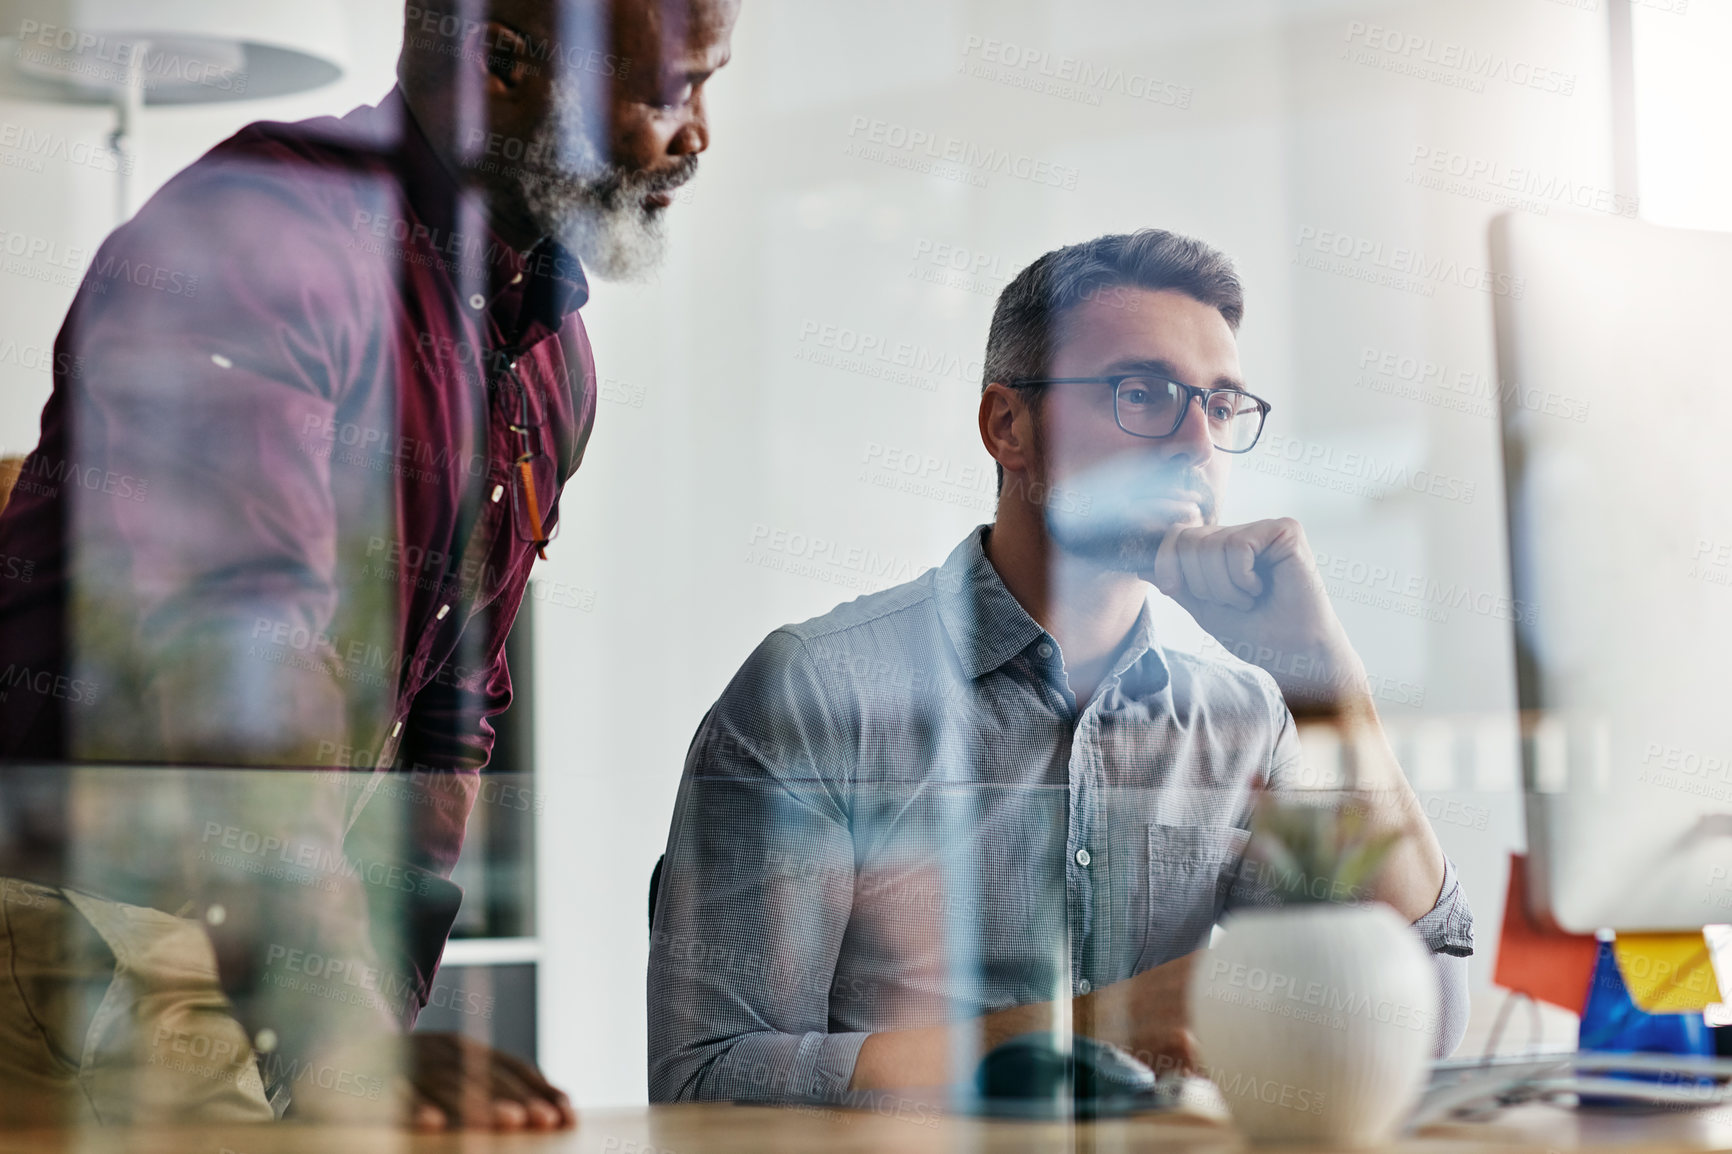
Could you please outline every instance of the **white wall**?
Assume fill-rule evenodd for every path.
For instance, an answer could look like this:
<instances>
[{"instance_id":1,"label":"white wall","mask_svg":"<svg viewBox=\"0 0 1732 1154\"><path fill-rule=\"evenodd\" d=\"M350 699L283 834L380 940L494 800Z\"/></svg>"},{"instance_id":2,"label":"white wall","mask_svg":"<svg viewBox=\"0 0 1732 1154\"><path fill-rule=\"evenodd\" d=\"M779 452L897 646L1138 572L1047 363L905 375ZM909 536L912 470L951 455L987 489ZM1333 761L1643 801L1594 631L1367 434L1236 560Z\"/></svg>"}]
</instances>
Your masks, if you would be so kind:
<instances>
[{"instance_id":1,"label":"white wall","mask_svg":"<svg viewBox=\"0 0 1732 1154\"><path fill-rule=\"evenodd\" d=\"M599 286L587 311L606 396L586 466L564 501L565 529L539 576L595 594L589 611L541 606L539 748L546 793L541 842L544 1059L584 1105L638 1101L644 1096L645 897L690 733L740 661L768 630L933 565L989 510L988 492L956 480L991 475L972 427L979 360L995 289L1044 250L1104 232L1156 225L1200 235L1238 259L1250 292L1242 355L1254 388L1275 402L1268 446L1243 463L1227 516L1298 515L1319 551L1342 560L1336 602L1370 669L1388 680L1384 707L1480 916L1479 982L1489 981L1509 848L1519 843L1508 622L1447 601L1465 587L1476 601L1507 590L1493 402L1466 413L1440 405L1459 395L1427 381L1411 396L1379 390L1402 381L1376 372L1382 354L1443 365L1447 380L1494 378L1488 294L1432 277L1410 292L1299 264L1322 254L1298 242L1327 232L1479 270L1497 193L1484 177L1424 188L1428 154L1610 193L1605 17L1595 0L1233 0L747 0L732 66L713 83L715 149L677 211L675 255L655 286ZM271 104L150 113L142 130L151 186L247 120L340 112L387 89L399 37L393 0L351 0L357 71L341 88ZM91 248L108 227L109 177L53 163L41 174L0 165L0 226ZM861 117L1075 169L1071 190L997 173L971 183L859 157ZM1122 72L1121 88L1082 101L1012 86L1036 71L997 66L997 79L970 75L992 39ZM0 275L0 340L47 346L73 288ZM1482 91L1411 74L1421 59L1349 38L1360 24L1501 61ZM831 325L934 366L907 385L813 362ZM46 371L0 362L0 452L28 449L48 383ZM1472 499L1450 500L1377 484L1339 461L1352 452L1394 469L1435 471ZM96 143L108 129L102 114L0 104L0 117ZM761 529L835 542L808 575L774 570L795 558L756 546ZM934 461L940 481L929 496L881 487L885 452ZM1339 463L1301 478L1281 475L1288 443ZM1434 586L1416 599L1373 587L1359 577L1373 569ZM929 259L938 246L958 246L982 262L973 275L949 274ZM850 550L864 551L879 578L847 567ZM1558 209L1530 191L1525 210Z\"/></svg>"}]
</instances>

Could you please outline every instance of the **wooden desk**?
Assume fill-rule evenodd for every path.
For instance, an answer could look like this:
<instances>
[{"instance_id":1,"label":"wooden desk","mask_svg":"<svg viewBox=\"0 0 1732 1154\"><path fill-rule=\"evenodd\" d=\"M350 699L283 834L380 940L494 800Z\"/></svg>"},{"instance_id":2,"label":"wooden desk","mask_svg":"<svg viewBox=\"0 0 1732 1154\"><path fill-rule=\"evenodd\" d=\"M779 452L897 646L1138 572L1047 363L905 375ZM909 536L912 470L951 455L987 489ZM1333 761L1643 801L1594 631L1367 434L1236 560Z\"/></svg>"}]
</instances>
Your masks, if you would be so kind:
<instances>
[{"instance_id":1,"label":"wooden desk","mask_svg":"<svg viewBox=\"0 0 1732 1154\"><path fill-rule=\"evenodd\" d=\"M710 1106L585 1111L578 1131L554 1135L461 1134L421 1137L392 1132L287 1126L165 1131L88 1130L76 1133L0 1133L0 1154L444 1154L924 1154L958 1151L970 1154L1139 1154L1212 1154L1245 1148L1232 1130L1206 1121L1169 1116L1081 1124L1025 1123L944 1117L912 1121L855 1112ZM1578 1116L1564 1110L1531 1107L1505 1113L1493 1124L1450 1124L1390 1146L1403 1154L1556 1154L1563 1149L1614 1149L1652 1154L1732 1148L1732 1109L1640 1117Z\"/></svg>"}]
</instances>

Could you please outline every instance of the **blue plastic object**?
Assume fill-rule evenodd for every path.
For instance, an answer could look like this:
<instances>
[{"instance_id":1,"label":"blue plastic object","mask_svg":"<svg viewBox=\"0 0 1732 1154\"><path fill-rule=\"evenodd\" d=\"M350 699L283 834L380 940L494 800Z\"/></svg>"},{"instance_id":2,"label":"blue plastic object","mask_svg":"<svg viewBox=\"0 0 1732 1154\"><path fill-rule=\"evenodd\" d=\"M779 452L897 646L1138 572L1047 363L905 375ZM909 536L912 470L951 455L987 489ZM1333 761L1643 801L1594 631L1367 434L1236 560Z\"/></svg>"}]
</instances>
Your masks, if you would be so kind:
<instances>
[{"instance_id":1,"label":"blue plastic object","mask_svg":"<svg viewBox=\"0 0 1732 1154\"><path fill-rule=\"evenodd\" d=\"M1647 1014L1634 1003L1620 974L1611 941L1600 941L1589 996L1581 1016L1578 1039L1578 1050L1600 1052L1669 1054L1713 1057L1716 1051L1713 1035L1701 1013ZM1616 1075L1633 1080L1664 1081L1681 1085L1710 1085L1712 1080L1664 1073Z\"/></svg>"}]
</instances>

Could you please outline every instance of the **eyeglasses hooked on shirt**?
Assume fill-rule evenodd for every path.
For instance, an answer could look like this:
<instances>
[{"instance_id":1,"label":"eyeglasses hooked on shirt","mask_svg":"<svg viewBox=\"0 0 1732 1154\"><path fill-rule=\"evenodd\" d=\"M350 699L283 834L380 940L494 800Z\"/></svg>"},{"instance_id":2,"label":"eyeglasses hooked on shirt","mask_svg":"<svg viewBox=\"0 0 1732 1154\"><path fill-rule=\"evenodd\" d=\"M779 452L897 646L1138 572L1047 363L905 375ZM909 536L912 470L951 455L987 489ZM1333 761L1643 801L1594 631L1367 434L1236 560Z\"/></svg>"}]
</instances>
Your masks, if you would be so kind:
<instances>
[{"instance_id":1,"label":"eyeglasses hooked on shirt","mask_svg":"<svg viewBox=\"0 0 1732 1154\"><path fill-rule=\"evenodd\" d=\"M546 548L557 535L557 527L549 529L550 499L558 490L558 478L553 457L545 451L543 425L531 413L527 390L517 373L515 354L506 358L505 369L497 381L513 390L516 402L515 415L509 428L519 439L519 453L512 465L512 523L518 539L534 546L540 559L547 560Z\"/></svg>"}]
</instances>

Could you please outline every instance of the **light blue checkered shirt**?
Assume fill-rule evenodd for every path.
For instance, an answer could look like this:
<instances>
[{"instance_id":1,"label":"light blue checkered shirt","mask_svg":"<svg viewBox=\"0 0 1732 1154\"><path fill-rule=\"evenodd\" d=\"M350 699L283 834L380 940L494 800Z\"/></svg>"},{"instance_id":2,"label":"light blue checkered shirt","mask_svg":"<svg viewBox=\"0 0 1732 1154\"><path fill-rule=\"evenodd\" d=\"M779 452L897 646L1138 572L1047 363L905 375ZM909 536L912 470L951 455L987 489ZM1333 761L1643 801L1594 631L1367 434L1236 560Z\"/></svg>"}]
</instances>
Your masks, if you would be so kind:
<instances>
[{"instance_id":1,"label":"light blue checkered shirt","mask_svg":"<svg viewBox=\"0 0 1732 1154\"><path fill-rule=\"evenodd\" d=\"M1103 987L1198 948L1226 908L1271 900L1243 860L1254 783L1280 788L1300 757L1294 724L1271 678L1245 663L1160 646L1148 608L1094 698L1078 713L1055 641L1014 600L984 554L984 528L973 532L936 571L770 635L750 657L701 724L690 749L674 814L652 940L648 981L649 1083L651 1100L839 1100L846 1094L860 1047L869 1033L949 1022ZM1472 918L1450 865L1439 902L1415 927L1435 953L1471 953ZM1442 1007L1446 1022L1466 1005Z\"/></svg>"}]
</instances>

